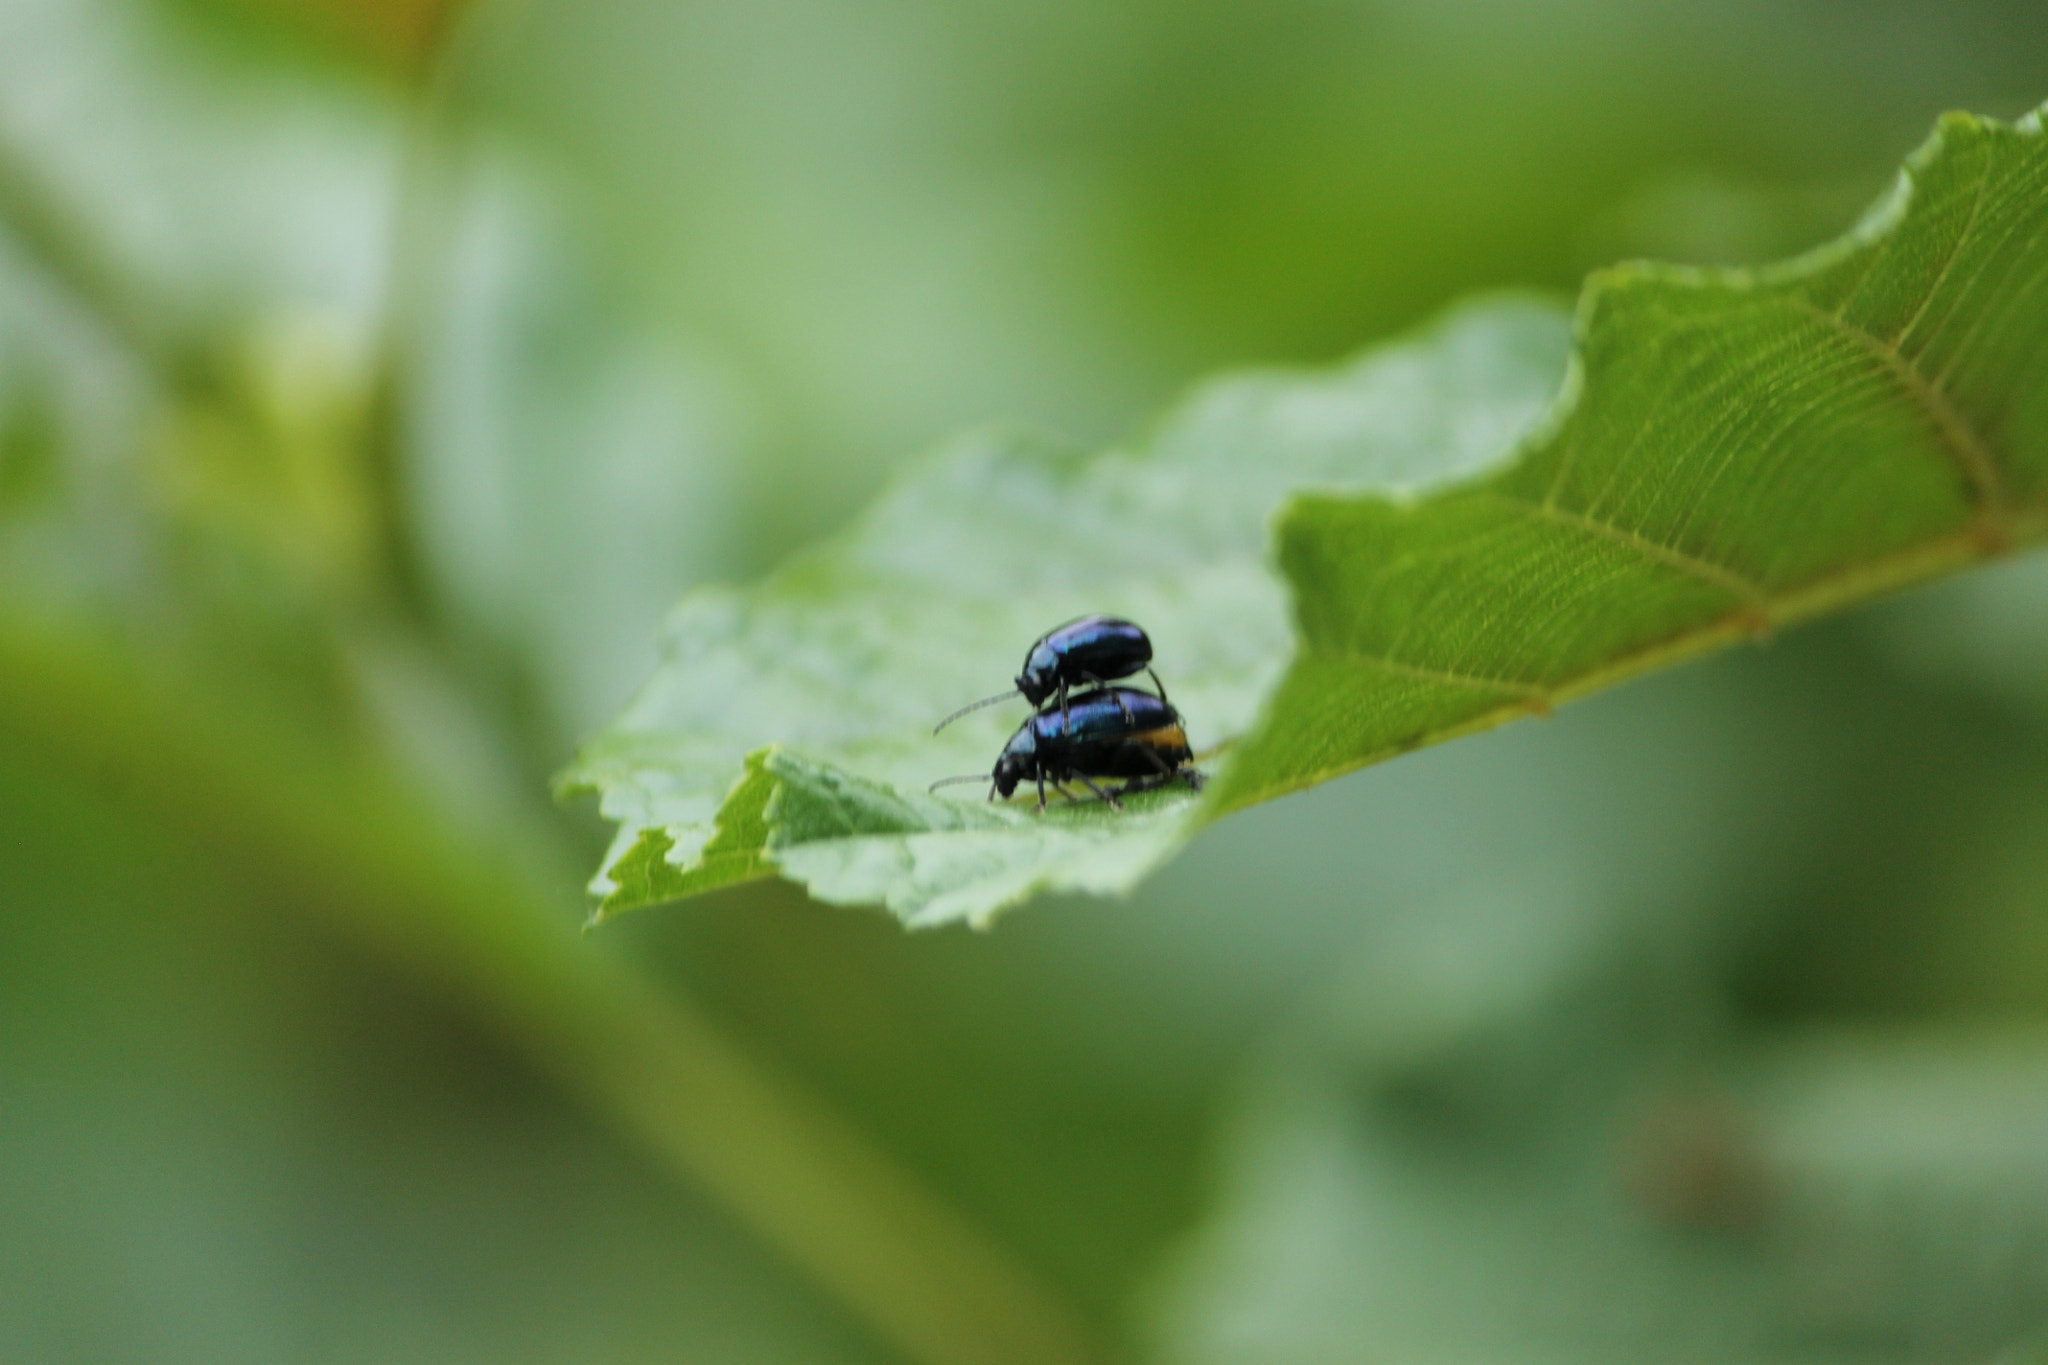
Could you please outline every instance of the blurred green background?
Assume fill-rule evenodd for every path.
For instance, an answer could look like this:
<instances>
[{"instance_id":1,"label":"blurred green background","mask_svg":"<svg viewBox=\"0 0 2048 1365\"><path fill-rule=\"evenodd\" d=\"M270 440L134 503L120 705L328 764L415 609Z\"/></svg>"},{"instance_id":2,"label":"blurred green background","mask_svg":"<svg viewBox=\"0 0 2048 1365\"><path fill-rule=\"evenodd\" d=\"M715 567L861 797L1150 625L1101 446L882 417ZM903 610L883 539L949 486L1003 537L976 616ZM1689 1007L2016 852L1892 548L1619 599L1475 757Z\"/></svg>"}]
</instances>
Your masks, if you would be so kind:
<instances>
[{"instance_id":1,"label":"blurred green background","mask_svg":"<svg viewBox=\"0 0 2048 1365\"><path fill-rule=\"evenodd\" d=\"M894 1174L849 1186L883 1211L920 1200L1110 1355L1175 1362L1970 1361L2023 1358L2048 1325L2048 565L2023 560L1489 736L1401 760L1226 822L1128 904L1040 903L980 934L918 934L763 883L576 937L600 822L547 801L547 778L651 669L662 612L694 583L747 578L847 518L900 462L962 424L1001 419L1111 442L1212 368L1332 360L1479 288L1571 290L1586 268L1630 255L1731 264L1788 255L1844 229L1944 108L2015 117L2048 93L2048 21L2021 0L1308 0L1010 6L907 0L477 0L0 0L0 1361L953 1361L1079 1357L922 1337L960 1285L892 1258L888 1231L802 1193L849 1131Z\"/></svg>"}]
</instances>

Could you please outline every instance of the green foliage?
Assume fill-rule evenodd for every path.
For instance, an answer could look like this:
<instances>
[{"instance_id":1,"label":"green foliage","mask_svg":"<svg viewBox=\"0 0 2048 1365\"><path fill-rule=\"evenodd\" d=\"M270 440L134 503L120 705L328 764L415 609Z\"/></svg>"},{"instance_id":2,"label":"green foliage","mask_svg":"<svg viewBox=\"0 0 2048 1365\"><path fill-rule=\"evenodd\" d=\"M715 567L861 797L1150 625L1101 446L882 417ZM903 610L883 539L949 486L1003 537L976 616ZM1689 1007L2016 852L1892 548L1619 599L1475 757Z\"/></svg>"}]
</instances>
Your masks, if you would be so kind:
<instances>
[{"instance_id":1,"label":"green foliage","mask_svg":"<svg viewBox=\"0 0 2048 1365\"><path fill-rule=\"evenodd\" d=\"M1219 1205L1201 1233L1181 1249L1158 1287L1157 1356L1184 1365L1298 1365L1347 1357L1347 1344L1370 1339L1386 1360L1639 1361L1804 1365L1819 1360L1991 1360L2000 1347L2039 1333L2026 1255L2003 1253L2048 1216L2048 1174L2037 1135L2048 1042L2037 1029L1818 1030L1696 1053L1702 1002L1638 960L1556 963L1528 1000L1459 991L1514 972L1497 965L1455 972L1395 951L1391 963L1357 964L1284 1054L1259 1063L1224 1129ZM1385 1028L1419 986L1444 989L1427 1024L1390 1038ZM1532 935L1501 915L1494 935L1527 953ZM1940 1254L1955 1245L2000 1249L1973 1256Z\"/></svg>"},{"instance_id":2,"label":"green foliage","mask_svg":"<svg viewBox=\"0 0 2048 1365\"><path fill-rule=\"evenodd\" d=\"M622 718L589 745L564 785L599 790L620 835L597 886L607 914L778 871L829 902L884 902L908 923L977 922L1041 890L1124 891L1210 818L1410 749L1549 708L1619 679L1850 604L2038 537L2048 465L2047 147L2037 114L2014 126L1954 115L1909 163L1894 191L1846 239L1787 265L1748 272L1626 266L1595 276L1582 299L1568 365L1562 317L1530 302L1481 304L1325 376L1230 379L1202 389L1141 447L1084 460L1000 436L957 446L901 485L844 535L747 591L700 594L675 616L664 665ZM999 685L1025 645L1051 623L1095 609L1134 616L1154 633L1159 666L1218 779L1204 799L1160 794L1122 817L1092 806L1035 810L923 795L932 778L986 767L1022 705L928 735L930 720ZM1266 559L1267 525L1277 510L1282 585Z\"/></svg>"},{"instance_id":3,"label":"green foliage","mask_svg":"<svg viewBox=\"0 0 2048 1365\"><path fill-rule=\"evenodd\" d=\"M1132 821L925 800L937 773L984 771L1010 715L924 734L937 713L1000 686L1043 614L1097 605L1129 570L1199 744L1254 733L1261 699L1243 700L1194 653L1205 632L1269 632L1268 691L1301 660L1267 514L1295 485L1420 500L1493 474L1550 409L1571 353L1569 317L1533 305L1474 310L1339 376L1229 382L1143 457L1204 472L1121 484L1095 466L1015 441L984 443L1050 505L962 491L960 553L1018 618L958 658L898 667L904 628L825 705L759 708L766 719L841 714L851 731L872 691L902 690L902 776L854 753L739 744L708 804L693 884L757 879L689 912L576 939L595 825L544 805L545 776L655 668L658 625L684 584L751 580L871 497L894 457L990 413L1074 432L1084 450L1245 355L1289 364L1395 333L1474 287L1567 288L1591 266L1639 255L1701 264L1771 261L1829 236L1859 208L1934 109L2018 112L2048 57L2048 30L2019 2L1844 6L647 4L467 6L422 86L338 64L318 41L276 43L276 0L55 0L0 8L0 1359L274 1361L319 1340L337 1358L917 1361L1354 1359L1983 1359L2048 1317L2040 1107L2048 1011L2048 555L1218 821L1116 913L1051 904L997 935L903 934L894 920L820 911L767 873L893 895L932 920L1030 888L1046 869L1112 885L1176 846L1205 808L1156 796ZM699 831L663 826L611 868L627 899L666 894ZM1144 541L1154 497L1165 520L1211 527L1198 502L1227 486L1245 519L1209 559ZM1952 1014L2021 1016L2010 1046L1941 1027ZM1039 605L1042 574L1074 571L1078 603ZM1204 763L1255 776L1245 740ZM1526 357L1487 326L1526 322Z\"/></svg>"}]
</instances>

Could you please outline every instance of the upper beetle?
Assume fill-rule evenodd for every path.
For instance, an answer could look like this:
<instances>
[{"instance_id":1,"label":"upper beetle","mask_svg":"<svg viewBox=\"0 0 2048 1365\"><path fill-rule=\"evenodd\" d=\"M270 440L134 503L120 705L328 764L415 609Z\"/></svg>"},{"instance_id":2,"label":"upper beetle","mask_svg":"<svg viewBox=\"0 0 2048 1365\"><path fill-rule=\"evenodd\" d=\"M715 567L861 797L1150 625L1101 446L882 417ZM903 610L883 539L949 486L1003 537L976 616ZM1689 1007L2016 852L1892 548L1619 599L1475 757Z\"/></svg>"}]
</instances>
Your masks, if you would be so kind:
<instances>
[{"instance_id":1,"label":"upper beetle","mask_svg":"<svg viewBox=\"0 0 2048 1365\"><path fill-rule=\"evenodd\" d=\"M1143 671L1150 677L1161 701L1167 699L1163 685L1150 667L1153 647L1143 628L1126 619L1098 614L1082 617L1054 628L1032 644L1012 690L974 703L941 720L934 732L969 712L1019 693L1036 709L1056 694L1063 714L1068 708L1069 689L1087 685L1099 686Z\"/></svg>"}]
</instances>

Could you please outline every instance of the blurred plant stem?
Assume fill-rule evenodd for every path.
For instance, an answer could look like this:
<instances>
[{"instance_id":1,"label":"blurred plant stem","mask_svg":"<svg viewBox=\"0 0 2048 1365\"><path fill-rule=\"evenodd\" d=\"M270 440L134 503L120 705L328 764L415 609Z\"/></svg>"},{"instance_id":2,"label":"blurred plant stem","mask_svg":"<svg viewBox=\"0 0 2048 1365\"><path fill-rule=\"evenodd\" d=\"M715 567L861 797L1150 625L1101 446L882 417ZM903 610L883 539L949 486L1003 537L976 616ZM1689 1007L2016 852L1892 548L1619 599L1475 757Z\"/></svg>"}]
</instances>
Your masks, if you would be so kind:
<instances>
[{"instance_id":1,"label":"blurred plant stem","mask_svg":"<svg viewBox=\"0 0 2048 1365\"><path fill-rule=\"evenodd\" d=\"M689 1003L574 934L571 914L483 849L467 847L402 784L362 755L312 743L238 699L217 699L146 673L111 650L53 633L22 614L0 608L0 744L82 781L129 818L152 823L215 853L218 865L250 880L266 901L314 915L464 1006L680 1177L709 1193L909 1359L925 1365L1016 1365L1103 1361L1109 1356L1071 1311L990 1240L805 1088L766 1069Z\"/></svg>"},{"instance_id":2,"label":"blurred plant stem","mask_svg":"<svg viewBox=\"0 0 2048 1365\"><path fill-rule=\"evenodd\" d=\"M800 1084L767 1068L686 1000L575 933L580 916L548 878L521 866L513 837L479 843L395 770L357 726L330 727L287 707L280 691L203 648L176 677L123 647L58 632L29 611L0 602L0 745L83 783L126 817L172 831L273 904L313 915L462 1005L681 1179L707 1192L895 1349L920 1365L1064 1365L1108 1358L1070 1307L898 1162ZM397 633L453 668L420 572L405 475L407 380L420 318L443 254L442 214L454 156L448 80L460 42L443 20L438 52L422 50L413 76L388 246L386 300L375 375L332 453L369 508L364 542L289 594L300 613L285 645L326 671L366 632ZM291 455L220 319L182 318L7 147L0 144L0 229L159 384L170 411L205 414L259 474L244 491L276 537L255 544L253 568L282 583L295 571L285 547L312 534L311 507L260 473ZM232 529L217 519L194 525L206 537ZM206 605L206 584L186 583L195 604ZM230 605L224 640L240 629Z\"/></svg>"}]
</instances>

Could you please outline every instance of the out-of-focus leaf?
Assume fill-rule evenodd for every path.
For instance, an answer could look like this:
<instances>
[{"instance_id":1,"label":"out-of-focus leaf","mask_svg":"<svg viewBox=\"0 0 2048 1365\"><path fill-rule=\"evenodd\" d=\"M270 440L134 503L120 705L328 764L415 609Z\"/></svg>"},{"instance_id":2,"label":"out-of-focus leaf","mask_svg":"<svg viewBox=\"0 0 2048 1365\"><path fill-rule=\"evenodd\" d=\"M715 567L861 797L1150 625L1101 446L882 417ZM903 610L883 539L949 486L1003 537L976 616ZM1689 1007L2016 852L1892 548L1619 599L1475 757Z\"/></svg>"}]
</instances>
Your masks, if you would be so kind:
<instances>
[{"instance_id":1,"label":"out-of-focus leaf","mask_svg":"<svg viewBox=\"0 0 2048 1365\"><path fill-rule=\"evenodd\" d=\"M463 637L483 640L519 668L539 704L555 753L617 709L656 660L653 639L679 583L704 579L731 541L732 471L743 428L726 370L688 337L649 321L573 232L571 188L500 139L477 138L450 188L442 269L423 308L406 464L425 575Z\"/></svg>"},{"instance_id":2,"label":"out-of-focus leaf","mask_svg":"<svg viewBox=\"0 0 2048 1365\"><path fill-rule=\"evenodd\" d=\"M246 619L308 618L364 587L380 554L376 478L360 450L383 323L399 125L392 102L344 81L288 81L157 11L100 0L0 9L0 367L31 378L0 381L0 410L35 388L59 469L38 511L45 526L16 528L0 555L27 568L32 592L63 584L103 596L102 606L165 618L237 611ZM20 420L0 415L11 437Z\"/></svg>"},{"instance_id":3,"label":"out-of-focus leaf","mask_svg":"<svg viewBox=\"0 0 2048 1365\"><path fill-rule=\"evenodd\" d=\"M1422 338L1315 379L1258 378L1214 384L1168 420L1146 449L1082 461L991 438L959 446L898 488L847 534L749 591L693 597L673 621L667 661L623 718L591 743L565 783L599 790L621 833L597 883L607 913L779 871L831 902L883 901L912 925L987 917L1040 889L1123 890L1163 859L1203 820L1421 745L1536 712L1630 675L1853 603L2041 535L2048 470L2048 145L2036 115L2014 127L1957 115L1911 160L1893 192L1846 239L1790 264L1752 273L1623 266L1588 285L1564 394L1515 461L1480 479L1533 419L1562 355L1557 317L1525 304L1466 310ZM922 795L931 778L986 767L1012 717L985 716L931 739L923 723L998 685L1026 644L1051 623L1093 609L1134 616L1154 632L1159 667L1202 745L1235 744L1203 802L1158 795L1121 817L1095 806L1032 812ZM1286 507L1278 559L1294 591L1299 646L1292 659L1280 586L1265 564L1265 520L1290 491L1322 488Z\"/></svg>"},{"instance_id":4,"label":"out-of-focus leaf","mask_svg":"<svg viewBox=\"0 0 2048 1365\"><path fill-rule=\"evenodd\" d=\"M1230 1128L1219 1206L1163 1277L1153 1301L1159 1358L1181 1365L1286 1364L1356 1356L1398 1362L1711 1361L1729 1365L1856 1360L1872 1365L1983 1359L2048 1318L2037 1250L2048 1233L2048 1040L2030 1032L1834 1032L1733 1049L1699 1047L1701 1015L1658 1005L1643 964L1558 975L1534 996L1469 1001L1488 992L1485 967L1436 965L1383 953L1324 1012L1256 1068ZM1447 987L1436 1031L1389 1037L1376 991ZM1527 906L1508 906L1502 924L1525 920Z\"/></svg>"},{"instance_id":5,"label":"out-of-focus leaf","mask_svg":"<svg viewBox=\"0 0 2048 1365\"><path fill-rule=\"evenodd\" d=\"M1930 681L1963 683L1997 695L2036 715L2048 713L2048 557L2035 557L1970 576L1913 601L1879 624L1876 633L1887 653L1910 675Z\"/></svg>"},{"instance_id":6,"label":"out-of-focus leaf","mask_svg":"<svg viewBox=\"0 0 2048 1365\"><path fill-rule=\"evenodd\" d=\"M342 81L293 79L256 64L157 11L106 0L72 0L63 4L8 6L0 17L0 224L33 244L40 259L97 308L161 348L221 344L267 351L276 328L321 328L340 365L359 371L378 340L398 157L399 110L374 90ZM300 360L288 349L279 364Z\"/></svg>"}]
</instances>

